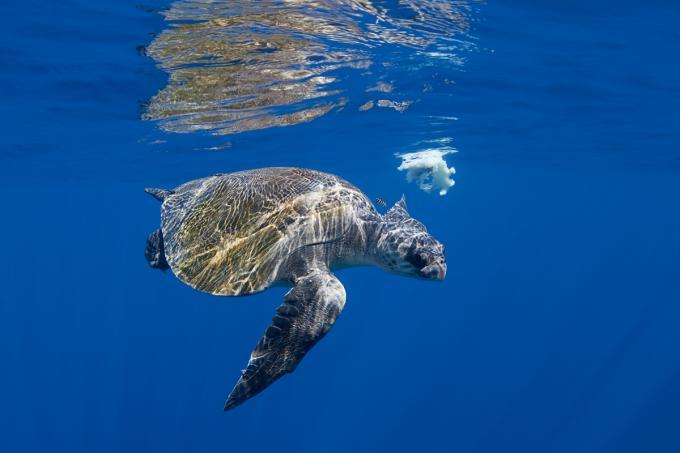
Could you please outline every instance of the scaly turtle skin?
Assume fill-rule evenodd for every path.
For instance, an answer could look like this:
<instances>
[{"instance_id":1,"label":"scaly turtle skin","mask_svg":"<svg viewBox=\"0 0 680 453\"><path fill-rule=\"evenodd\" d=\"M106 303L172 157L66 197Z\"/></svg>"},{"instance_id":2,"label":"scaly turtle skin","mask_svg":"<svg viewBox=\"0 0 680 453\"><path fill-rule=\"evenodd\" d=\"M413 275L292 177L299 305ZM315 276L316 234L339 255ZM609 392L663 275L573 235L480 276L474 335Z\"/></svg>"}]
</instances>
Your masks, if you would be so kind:
<instances>
[{"instance_id":1,"label":"scaly turtle skin","mask_svg":"<svg viewBox=\"0 0 680 453\"><path fill-rule=\"evenodd\" d=\"M253 351L249 363L228 399L224 410L237 405L261 391L283 374L293 371L307 351L327 333L344 306L346 290L330 270L334 266L374 264L393 272L428 279L444 279L446 268L442 245L428 234L424 226L409 215L403 198L382 217L368 198L356 187L334 175L298 168L264 168L227 174L220 174L186 183L173 190L145 189L161 202L161 227L149 236L145 253L150 266L164 270L170 267L177 277L195 289L216 295L237 296L262 291L278 282L292 285L270 326Z\"/></svg>"}]
</instances>

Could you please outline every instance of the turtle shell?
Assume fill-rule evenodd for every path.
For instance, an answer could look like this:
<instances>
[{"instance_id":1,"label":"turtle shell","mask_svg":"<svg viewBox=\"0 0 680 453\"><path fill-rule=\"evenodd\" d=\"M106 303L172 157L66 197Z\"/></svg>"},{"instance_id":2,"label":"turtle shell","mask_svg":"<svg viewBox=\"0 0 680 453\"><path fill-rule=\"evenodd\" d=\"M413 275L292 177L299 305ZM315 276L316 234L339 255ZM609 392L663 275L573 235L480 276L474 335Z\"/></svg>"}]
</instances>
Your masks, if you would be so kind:
<instances>
[{"instance_id":1,"label":"turtle shell","mask_svg":"<svg viewBox=\"0 0 680 453\"><path fill-rule=\"evenodd\" d=\"M267 168L227 174L221 174L189 182L179 187L162 203L161 224L167 261L178 278L196 289L216 295L239 295L262 291L280 278L281 266L290 255L302 246L340 239L356 216L356 208L373 206L356 187L333 175L298 168Z\"/></svg>"}]
</instances>

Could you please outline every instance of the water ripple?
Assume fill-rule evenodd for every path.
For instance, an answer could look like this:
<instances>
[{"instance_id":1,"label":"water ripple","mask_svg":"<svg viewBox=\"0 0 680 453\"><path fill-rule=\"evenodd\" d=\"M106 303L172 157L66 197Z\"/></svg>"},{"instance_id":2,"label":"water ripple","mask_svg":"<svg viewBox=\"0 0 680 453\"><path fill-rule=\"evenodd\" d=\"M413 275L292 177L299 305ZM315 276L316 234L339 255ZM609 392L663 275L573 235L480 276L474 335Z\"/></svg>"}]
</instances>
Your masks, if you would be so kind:
<instances>
[{"instance_id":1,"label":"water ripple","mask_svg":"<svg viewBox=\"0 0 680 453\"><path fill-rule=\"evenodd\" d=\"M357 70L361 77L369 79L362 91L391 92L394 86L378 79L388 77L390 67L416 65L413 55L425 58L443 58L462 65L462 52L471 46L468 36L471 8L467 2L444 0L409 0L389 1L347 0L268 0L192 1L180 0L163 13L169 26L145 50L169 76L168 84L149 101L143 118L158 121L163 130L175 132L208 131L219 135L277 126L286 126L310 121L346 104L352 91L344 79L349 76L340 69ZM376 47L394 47L397 64L386 62L375 66ZM376 99L379 106L410 105L389 102Z\"/></svg>"}]
</instances>

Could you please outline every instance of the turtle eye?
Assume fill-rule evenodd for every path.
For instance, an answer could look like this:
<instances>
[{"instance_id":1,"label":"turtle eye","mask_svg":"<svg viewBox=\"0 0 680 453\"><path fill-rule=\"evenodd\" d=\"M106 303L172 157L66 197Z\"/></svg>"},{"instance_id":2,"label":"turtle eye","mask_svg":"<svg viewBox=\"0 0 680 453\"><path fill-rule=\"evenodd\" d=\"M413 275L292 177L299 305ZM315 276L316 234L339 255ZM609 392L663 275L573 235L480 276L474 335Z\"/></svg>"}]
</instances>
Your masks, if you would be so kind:
<instances>
[{"instance_id":1,"label":"turtle eye","mask_svg":"<svg viewBox=\"0 0 680 453\"><path fill-rule=\"evenodd\" d=\"M414 251L409 250L406 258L415 268L420 269L424 268L427 264L427 258L426 254L422 253L417 253Z\"/></svg>"}]
</instances>

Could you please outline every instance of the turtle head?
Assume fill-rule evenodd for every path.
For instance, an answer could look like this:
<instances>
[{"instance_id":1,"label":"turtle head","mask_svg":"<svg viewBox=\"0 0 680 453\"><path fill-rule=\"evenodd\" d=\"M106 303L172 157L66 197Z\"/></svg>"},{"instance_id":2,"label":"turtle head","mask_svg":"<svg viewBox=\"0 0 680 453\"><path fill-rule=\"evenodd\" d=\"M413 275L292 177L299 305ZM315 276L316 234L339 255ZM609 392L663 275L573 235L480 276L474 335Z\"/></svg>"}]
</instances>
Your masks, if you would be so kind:
<instances>
[{"instance_id":1,"label":"turtle head","mask_svg":"<svg viewBox=\"0 0 680 453\"><path fill-rule=\"evenodd\" d=\"M407 210L405 198L403 196L383 217L384 224L377 239L376 252L376 262L387 271L423 279L434 280L444 280L446 273L446 265L443 245L428 233L426 227L419 221L411 217Z\"/></svg>"}]
</instances>

